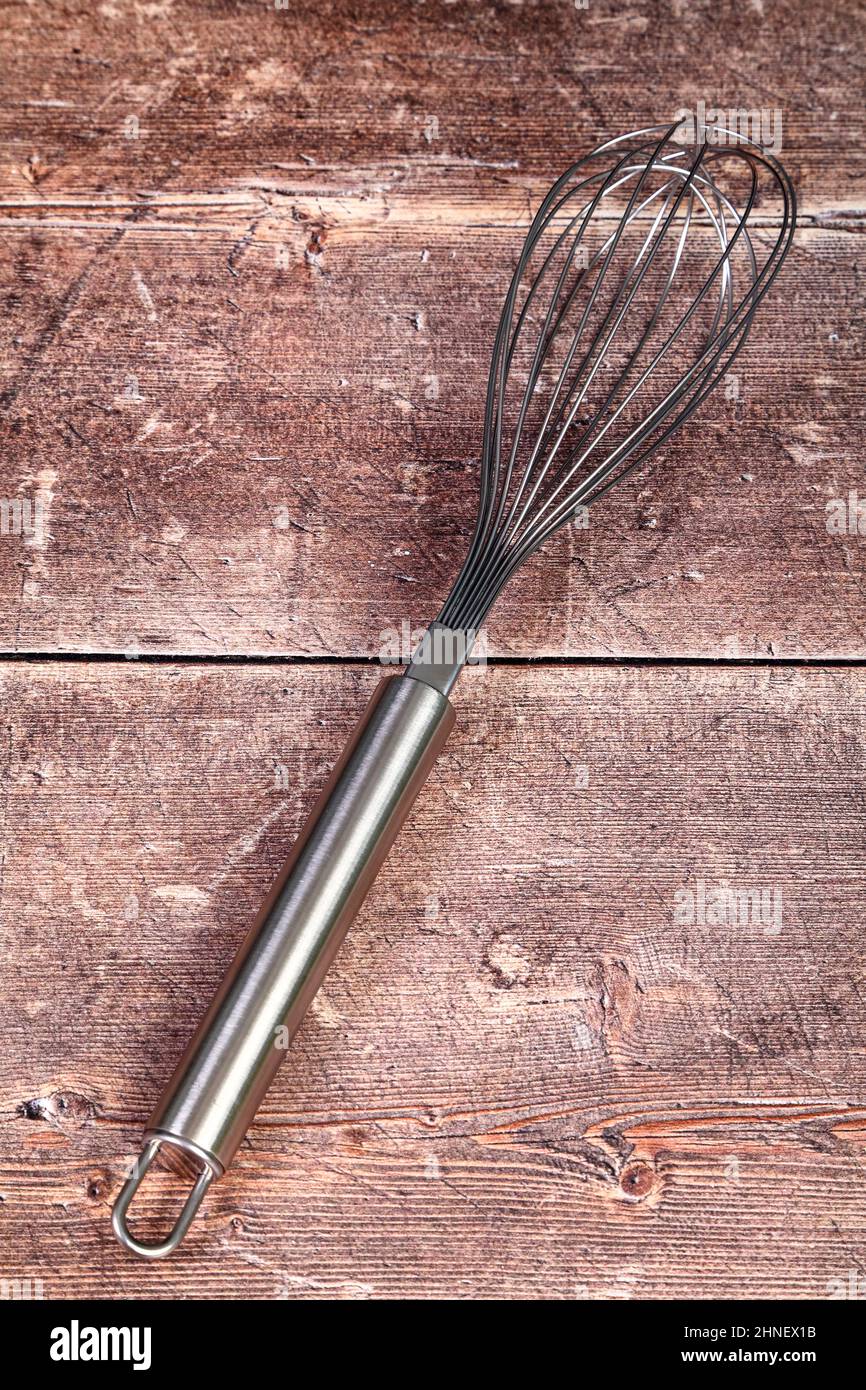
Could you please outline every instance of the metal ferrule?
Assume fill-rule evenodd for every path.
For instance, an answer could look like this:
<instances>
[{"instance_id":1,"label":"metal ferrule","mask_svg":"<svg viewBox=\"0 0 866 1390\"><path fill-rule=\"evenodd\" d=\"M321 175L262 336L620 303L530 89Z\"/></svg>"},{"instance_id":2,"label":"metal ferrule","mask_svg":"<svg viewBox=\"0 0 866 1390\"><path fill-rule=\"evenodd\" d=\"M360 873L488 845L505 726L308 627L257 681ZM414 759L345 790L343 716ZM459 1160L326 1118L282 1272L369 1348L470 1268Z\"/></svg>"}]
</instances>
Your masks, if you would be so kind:
<instances>
[{"instance_id":1,"label":"metal ferrule","mask_svg":"<svg viewBox=\"0 0 866 1390\"><path fill-rule=\"evenodd\" d=\"M286 1051L286 1045L304 1017L348 929L453 726L455 714L447 698L434 685L407 675L383 679L297 840L291 856L235 958L147 1126L145 1160L119 1195L114 1214L115 1230L122 1242L141 1256L160 1257L176 1247L212 1177L221 1175L234 1155ZM199 1161L203 1171L170 1237L160 1245L143 1245L128 1232L125 1215L140 1180L162 1142L179 1147Z\"/></svg>"},{"instance_id":2,"label":"metal ferrule","mask_svg":"<svg viewBox=\"0 0 866 1390\"><path fill-rule=\"evenodd\" d=\"M473 630L453 629L437 620L429 624L406 671L408 677L426 682L445 696L449 695L462 669L471 658L471 650L478 634Z\"/></svg>"}]
</instances>

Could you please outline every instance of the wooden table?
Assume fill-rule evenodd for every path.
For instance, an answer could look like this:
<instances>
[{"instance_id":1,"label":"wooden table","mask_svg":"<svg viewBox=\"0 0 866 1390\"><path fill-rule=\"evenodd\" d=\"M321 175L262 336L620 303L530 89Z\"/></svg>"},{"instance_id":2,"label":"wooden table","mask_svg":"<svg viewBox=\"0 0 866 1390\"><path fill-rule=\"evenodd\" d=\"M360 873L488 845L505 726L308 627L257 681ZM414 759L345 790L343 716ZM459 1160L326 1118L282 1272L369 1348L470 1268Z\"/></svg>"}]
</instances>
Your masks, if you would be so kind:
<instances>
[{"instance_id":1,"label":"wooden table","mask_svg":"<svg viewBox=\"0 0 866 1390\"><path fill-rule=\"evenodd\" d=\"M42 506L44 527L0 538L3 827L0 1276L42 1278L46 1297L824 1297L865 1276L863 943L866 535L828 533L826 503L864 496L862 33L856 4L518 3L128 3L7 7L2 108L3 498ZM719 396L658 463L601 504L588 532L563 534L516 581L491 621L493 662L457 688L458 727L240 1152L175 1259L151 1268L124 1254L111 1237L108 1212L152 1106L378 675L383 631L427 622L452 581L473 519L483 395L493 328L530 207L573 157L609 135L696 104L778 109L803 214L783 282L755 326L735 402ZM765 920L716 924L699 903L700 884L770 893ZM181 1187L171 1173L145 1210L146 1230Z\"/></svg>"}]
</instances>

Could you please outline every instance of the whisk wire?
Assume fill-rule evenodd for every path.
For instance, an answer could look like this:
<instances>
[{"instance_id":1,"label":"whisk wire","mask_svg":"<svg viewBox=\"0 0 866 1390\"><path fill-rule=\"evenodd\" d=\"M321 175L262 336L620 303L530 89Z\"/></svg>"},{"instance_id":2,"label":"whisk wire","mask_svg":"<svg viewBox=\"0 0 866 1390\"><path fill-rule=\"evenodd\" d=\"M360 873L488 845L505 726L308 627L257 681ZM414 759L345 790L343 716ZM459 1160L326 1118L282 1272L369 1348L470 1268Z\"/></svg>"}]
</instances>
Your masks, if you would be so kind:
<instances>
[{"instance_id":1,"label":"whisk wire","mask_svg":"<svg viewBox=\"0 0 866 1390\"><path fill-rule=\"evenodd\" d=\"M537 386L539 370L555 334L550 335L551 318L570 267L593 212L625 163L635 155L629 151L606 176L588 206L554 291L530 368L514 432L514 439L504 477L500 486L500 465L503 422L502 400L505 394L507 376L531 302L538 292L553 257L584 208L573 218L556 242L530 287L513 332L511 328L515 304L524 271L539 238L563 204L575 195L574 187L557 202L558 192L586 161L581 161L558 180L543 202L530 229L516 267L496 337L488 391L488 417L494 398L498 404L492 449L486 427L482 474L492 469L492 478L483 492L476 537L481 543L471 548L462 575L476 566L476 583L483 589L491 569L495 569L502 547L501 526L528 404ZM635 202L653 165L653 159L642 169L626 210L626 216L609 240L605 260L580 319L574 341L574 352L595 304L606 271L616 251ZM514 503L518 503L536 457L536 449L524 469ZM560 323L583 279L582 275L560 314ZM500 498L496 516L486 513L486 503ZM596 343L615 307L616 299L596 333ZM592 353L592 346L578 369L577 380ZM577 185L580 189L600 176L595 175ZM655 144L654 157L663 145L666 136ZM548 459L545 472L558 448L558 442ZM507 352L503 352L503 343L509 340Z\"/></svg>"},{"instance_id":2,"label":"whisk wire","mask_svg":"<svg viewBox=\"0 0 866 1390\"><path fill-rule=\"evenodd\" d=\"M737 139L723 149L712 149L708 139L690 151L675 141L676 125L648 128L606 142L566 171L541 202L516 263L495 338L485 405L479 510L467 557L436 622L452 629L476 630L513 572L558 529L652 456L703 402L742 350L756 309L779 270L791 244L796 218L796 197L786 171L772 155L753 142ZM759 199L769 190L782 198L779 234L760 264L750 229ZM719 186L714 173L720 159L744 162L749 180L740 195ZM626 194L614 228L604 226L609 201ZM704 244L707 231L719 247L708 263ZM674 291L685 283L685 301L677 307Z\"/></svg>"},{"instance_id":3,"label":"whisk wire","mask_svg":"<svg viewBox=\"0 0 866 1390\"><path fill-rule=\"evenodd\" d=\"M583 210L579 211L554 244L539 272L530 286L518 319L517 329L511 335L511 323L524 271L538 240L563 204L574 196L575 189L568 190L557 203L561 189L568 186L575 173L593 158L592 153L575 164L558 179L547 194L533 220L514 272L495 338L486 402L482 451L481 494L475 533L466 559L454 587L458 589L463 578L470 574L490 535L494 534L500 517L494 518L489 508L499 494L501 445L503 425L502 410L497 408L505 393L507 377L519 339L520 329L546 272L547 267ZM576 239L574 252L580 244L584 229L608 185L634 153L630 150L604 178L601 187L586 209L583 226ZM578 189L602 177L600 172L579 183ZM509 475L501 494L504 501L510 479ZM507 353L503 356L503 346L511 336ZM517 430L515 436L515 444L521 432ZM659 141L656 148L660 148L665 141Z\"/></svg>"}]
</instances>

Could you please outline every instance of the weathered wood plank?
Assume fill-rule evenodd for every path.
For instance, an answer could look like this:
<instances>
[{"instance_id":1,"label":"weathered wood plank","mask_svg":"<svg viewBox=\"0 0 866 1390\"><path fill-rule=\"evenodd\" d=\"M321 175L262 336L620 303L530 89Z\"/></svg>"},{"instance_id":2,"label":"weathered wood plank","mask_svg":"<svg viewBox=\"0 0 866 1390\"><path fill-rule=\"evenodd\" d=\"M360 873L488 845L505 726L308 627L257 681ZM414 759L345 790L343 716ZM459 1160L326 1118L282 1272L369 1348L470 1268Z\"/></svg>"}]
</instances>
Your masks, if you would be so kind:
<instances>
[{"instance_id":1,"label":"weathered wood plank","mask_svg":"<svg viewBox=\"0 0 866 1390\"><path fill-rule=\"evenodd\" d=\"M6 415L0 495L47 508L44 540L0 545L0 644L5 650L358 655L378 650L384 628L425 625L450 585L471 527L483 389L492 333L529 204L575 154L612 132L698 102L782 111L785 156L798 182L805 227L781 290L754 333L736 405L720 399L651 476L605 506L590 534L564 537L512 590L491 632L493 650L529 654L860 656L863 650L863 544L826 535L823 506L862 484L862 265L854 236L863 204L862 112L848 100L858 80L855 8L788 4L748 10L676 5L629 10L597 0L584 12L567 3L499 7L380 4L362 16L352 4L138 6L120 0L104 7L15 8L1 40L12 82L0 119L10 155L0 170L0 219L9 256L2 283L12 345L0 358Z\"/></svg>"},{"instance_id":2,"label":"weathered wood plank","mask_svg":"<svg viewBox=\"0 0 866 1390\"><path fill-rule=\"evenodd\" d=\"M667 119L681 108L765 109L782 114L782 143L807 207L863 209L866 160L862 139L860 9L848 0L825 7L793 0L766 6L685 2L621 5L615 0L593 0L584 11L567 0L520 4L406 4L391 0L360 6L348 0L296 0L285 10L258 3L206 4L183 0L165 6L118 0L96 7L74 0L61 6L10 8L1 42L10 94L0 114L0 135L8 152L0 170L0 194L95 190L184 189L201 191L307 167L350 169L371 164L423 186L440 186L443 169L472 187L514 170L548 179L583 150L620 131Z\"/></svg>"},{"instance_id":3,"label":"weathered wood plank","mask_svg":"<svg viewBox=\"0 0 866 1390\"><path fill-rule=\"evenodd\" d=\"M866 1035L862 1005L866 676L862 670L666 667L486 669L464 679L457 729L272 1090L235 1168L215 1189L185 1252L159 1268L132 1262L111 1239L107 1212L146 1115L377 675L368 668L147 667L133 663L24 663L3 667L4 737L2 1095L0 1273L43 1276L48 1296L529 1296L823 1296L864 1262L863 1156ZM711 922L674 895L700 885L776 891L762 920Z\"/></svg>"},{"instance_id":4,"label":"weathered wood plank","mask_svg":"<svg viewBox=\"0 0 866 1390\"><path fill-rule=\"evenodd\" d=\"M490 347L521 227L477 225L468 230L408 216L392 225L381 205L359 218L333 199L319 220L285 200L265 213L247 245L242 224L195 235L119 223L120 231L12 230L6 237L15 254L5 283L17 335L2 378L8 398L0 496L45 502L43 539L7 536L0 545L0 645L7 650L360 655L378 651L385 628L425 625L438 609L465 552L476 503L481 421ZM864 469L862 254L850 233L805 230L741 360L736 401L719 392L649 473L628 482L592 513L590 529L561 536L513 584L491 623L491 650L521 654L862 656L866 538L827 534L825 504L866 488Z\"/></svg>"},{"instance_id":5,"label":"weathered wood plank","mask_svg":"<svg viewBox=\"0 0 866 1390\"><path fill-rule=\"evenodd\" d=\"M862 944L864 685L863 670L498 668L463 679L461 724L241 1153L181 1256L156 1269L127 1260L108 1234L107 1212L146 1115L377 674L368 668L185 668L23 663L0 667L8 730L0 745L3 1052L0 1056L0 1276L42 1276L48 1296L131 1296L823 1296L864 1266ZM861 225L866 182L857 6L539 5L323 4L70 4L9 9L0 45L10 95L0 102L4 424L0 497L43 503L45 531L0 543L0 647L8 651L346 655L376 652L385 629L426 622L454 575L472 517L482 393L493 327L530 204L573 156L609 134L697 103L782 112L783 156L798 184L804 226L777 296L756 326L735 404L720 398L661 466L600 509L588 533L569 533L517 581L491 627L493 650L528 655L863 656L864 538L827 535L824 506L864 484ZM676 892L703 884L769 891L764 922L680 922Z\"/></svg>"}]
</instances>

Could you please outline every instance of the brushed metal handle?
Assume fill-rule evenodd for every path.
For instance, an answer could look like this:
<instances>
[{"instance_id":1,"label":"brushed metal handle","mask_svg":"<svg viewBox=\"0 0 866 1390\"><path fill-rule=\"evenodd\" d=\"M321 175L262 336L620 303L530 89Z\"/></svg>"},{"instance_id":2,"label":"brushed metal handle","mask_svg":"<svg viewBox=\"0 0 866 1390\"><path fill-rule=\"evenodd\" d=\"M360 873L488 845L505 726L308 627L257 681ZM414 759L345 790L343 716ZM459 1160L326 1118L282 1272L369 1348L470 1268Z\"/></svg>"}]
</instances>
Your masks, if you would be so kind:
<instances>
[{"instance_id":1,"label":"brushed metal handle","mask_svg":"<svg viewBox=\"0 0 866 1390\"><path fill-rule=\"evenodd\" d=\"M345 935L455 722L454 710L446 696L423 680L404 675L383 678L298 838L291 855L245 939L146 1127L144 1158L117 1198L113 1227L121 1242L136 1254L159 1259L176 1247L185 1231L210 1179L221 1176L240 1144L285 1053L285 1038L293 1035L309 1007ZM169 1238L150 1247L130 1235L126 1213L147 1167L161 1144L175 1145L197 1160L203 1171Z\"/></svg>"}]
</instances>

